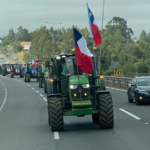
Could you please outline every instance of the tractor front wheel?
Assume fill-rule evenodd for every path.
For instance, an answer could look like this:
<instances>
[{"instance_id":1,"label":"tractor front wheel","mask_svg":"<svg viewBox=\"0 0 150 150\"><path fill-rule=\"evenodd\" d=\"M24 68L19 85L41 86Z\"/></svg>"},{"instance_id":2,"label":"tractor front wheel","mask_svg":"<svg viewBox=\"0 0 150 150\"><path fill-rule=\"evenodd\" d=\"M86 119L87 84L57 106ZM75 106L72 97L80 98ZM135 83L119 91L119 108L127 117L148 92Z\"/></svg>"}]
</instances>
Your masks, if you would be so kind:
<instances>
[{"instance_id":1,"label":"tractor front wheel","mask_svg":"<svg viewBox=\"0 0 150 150\"><path fill-rule=\"evenodd\" d=\"M54 131L63 131L64 129L63 113L63 108L62 103L60 97L52 97L48 99L48 111L49 121L48 119L50 126L51 124L51 130Z\"/></svg>"},{"instance_id":2,"label":"tractor front wheel","mask_svg":"<svg viewBox=\"0 0 150 150\"><path fill-rule=\"evenodd\" d=\"M114 120L113 109L113 105L112 98L110 94L98 94L97 96L99 103L100 110L99 119L99 127L103 129L109 129L113 128L114 124Z\"/></svg>"},{"instance_id":3,"label":"tractor front wheel","mask_svg":"<svg viewBox=\"0 0 150 150\"><path fill-rule=\"evenodd\" d=\"M27 73L26 76L26 82L30 82L30 74Z\"/></svg>"},{"instance_id":4,"label":"tractor front wheel","mask_svg":"<svg viewBox=\"0 0 150 150\"><path fill-rule=\"evenodd\" d=\"M10 72L10 78L14 78L14 72Z\"/></svg>"}]
</instances>

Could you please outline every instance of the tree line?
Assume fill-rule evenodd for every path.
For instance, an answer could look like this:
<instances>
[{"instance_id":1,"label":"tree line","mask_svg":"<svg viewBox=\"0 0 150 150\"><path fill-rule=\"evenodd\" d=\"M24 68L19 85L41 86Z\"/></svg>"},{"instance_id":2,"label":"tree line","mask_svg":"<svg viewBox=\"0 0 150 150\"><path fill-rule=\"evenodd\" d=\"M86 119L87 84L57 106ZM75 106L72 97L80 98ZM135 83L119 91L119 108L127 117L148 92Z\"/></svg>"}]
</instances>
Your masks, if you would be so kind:
<instances>
[{"instance_id":1,"label":"tree line","mask_svg":"<svg viewBox=\"0 0 150 150\"><path fill-rule=\"evenodd\" d=\"M132 29L127 26L127 21L123 18L117 17L113 17L108 23L105 28L101 31L102 39L103 40L102 45L97 47L96 53L98 56L101 48L102 52L102 58L104 59L104 63L102 64L102 68L103 74L111 74L115 70L119 70L124 74L128 73L141 72L145 72L145 73L149 72L150 62L150 33L146 33L145 30L141 31L140 38L137 40L136 38L132 38L134 34ZM69 28L65 29L66 28L53 29L53 27L47 30L46 26L42 26L39 28L29 33L28 30L20 26L18 29L17 33L14 33L13 29L10 29L8 34L3 40L2 45L5 46L9 44L13 45L14 49L18 51L22 50L19 47L19 43L23 41L31 41L30 53L25 54L24 59L26 61L30 61L38 57L44 61L46 57L50 58L57 54L61 53L65 49L66 53L70 53L74 47L74 42L73 29ZM81 28L76 27L79 31L83 35L87 42L88 48L92 51L92 41L89 37L89 33L88 28L84 28L80 29Z\"/></svg>"}]
</instances>

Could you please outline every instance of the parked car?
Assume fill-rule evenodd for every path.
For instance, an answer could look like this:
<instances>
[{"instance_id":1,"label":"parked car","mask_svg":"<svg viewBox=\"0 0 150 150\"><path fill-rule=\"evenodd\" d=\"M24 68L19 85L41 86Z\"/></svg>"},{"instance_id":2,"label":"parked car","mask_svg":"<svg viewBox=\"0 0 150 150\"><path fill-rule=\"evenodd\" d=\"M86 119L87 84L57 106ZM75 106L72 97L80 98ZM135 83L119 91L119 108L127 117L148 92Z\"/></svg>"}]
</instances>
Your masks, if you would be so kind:
<instances>
[{"instance_id":1,"label":"parked car","mask_svg":"<svg viewBox=\"0 0 150 150\"><path fill-rule=\"evenodd\" d=\"M127 92L128 98L128 102L131 103L132 103L134 99L137 106L138 105L145 102L150 102L150 76L140 76L142 77L137 77L133 78L133 79L129 85L128 88Z\"/></svg>"}]
</instances>

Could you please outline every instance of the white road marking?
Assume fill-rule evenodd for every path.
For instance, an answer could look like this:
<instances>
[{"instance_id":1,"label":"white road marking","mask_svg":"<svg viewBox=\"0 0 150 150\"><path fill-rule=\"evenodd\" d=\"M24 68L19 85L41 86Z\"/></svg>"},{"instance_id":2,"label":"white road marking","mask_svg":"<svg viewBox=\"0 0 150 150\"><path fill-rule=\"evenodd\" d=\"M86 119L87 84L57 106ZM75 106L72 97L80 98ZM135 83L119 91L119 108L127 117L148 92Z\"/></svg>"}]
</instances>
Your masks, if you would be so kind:
<instances>
[{"instance_id":1,"label":"white road marking","mask_svg":"<svg viewBox=\"0 0 150 150\"><path fill-rule=\"evenodd\" d=\"M41 97L44 97L42 96L44 95L40 94Z\"/></svg>"},{"instance_id":2,"label":"white road marking","mask_svg":"<svg viewBox=\"0 0 150 150\"><path fill-rule=\"evenodd\" d=\"M59 133L58 132L54 132L54 139L59 139Z\"/></svg>"},{"instance_id":3,"label":"white road marking","mask_svg":"<svg viewBox=\"0 0 150 150\"><path fill-rule=\"evenodd\" d=\"M107 88L117 90L125 92L127 92L127 90L120 89L109 87L105 87Z\"/></svg>"},{"instance_id":4,"label":"white road marking","mask_svg":"<svg viewBox=\"0 0 150 150\"><path fill-rule=\"evenodd\" d=\"M35 92L40 93L38 91Z\"/></svg>"},{"instance_id":5,"label":"white road marking","mask_svg":"<svg viewBox=\"0 0 150 150\"><path fill-rule=\"evenodd\" d=\"M7 98L7 89L5 85L2 81L0 81L4 87L5 89L5 97L3 102L0 108L0 110L1 112L6 102Z\"/></svg>"},{"instance_id":6,"label":"white road marking","mask_svg":"<svg viewBox=\"0 0 150 150\"><path fill-rule=\"evenodd\" d=\"M47 102L47 99L46 98L42 98L45 99L43 100Z\"/></svg>"},{"instance_id":7,"label":"white road marking","mask_svg":"<svg viewBox=\"0 0 150 150\"><path fill-rule=\"evenodd\" d=\"M148 125L148 123L144 123L147 125Z\"/></svg>"},{"instance_id":8,"label":"white road marking","mask_svg":"<svg viewBox=\"0 0 150 150\"><path fill-rule=\"evenodd\" d=\"M30 86L29 84L28 86Z\"/></svg>"},{"instance_id":9,"label":"white road marking","mask_svg":"<svg viewBox=\"0 0 150 150\"><path fill-rule=\"evenodd\" d=\"M119 110L125 113L138 120L140 120L142 119L133 114L121 108L119 108Z\"/></svg>"},{"instance_id":10,"label":"white road marking","mask_svg":"<svg viewBox=\"0 0 150 150\"><path fill-rule=\"evenodd\" d=\"M33 86L32 89L34 90Z\"/></svg>"}]
</instances>

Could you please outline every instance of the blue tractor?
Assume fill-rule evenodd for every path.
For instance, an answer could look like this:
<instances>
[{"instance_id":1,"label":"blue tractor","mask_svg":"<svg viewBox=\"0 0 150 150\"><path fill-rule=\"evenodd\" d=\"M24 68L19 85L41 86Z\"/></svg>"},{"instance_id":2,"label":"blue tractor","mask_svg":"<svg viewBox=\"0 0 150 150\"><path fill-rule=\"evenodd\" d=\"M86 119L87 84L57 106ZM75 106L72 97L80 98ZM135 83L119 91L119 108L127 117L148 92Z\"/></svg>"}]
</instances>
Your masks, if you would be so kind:
<instances>
[{"instance_id":1,"label":"blue tractor","mask_svg":"<svg viewBox=\"0 0 150 150\"><path fill-rule=\"evenodd\" d=\"M8 74L10 74L10 72L11 68L10 70L11 64L3 64L1 68L2 76L4 76Z\"/></svg>"},{"instance_id":2,"label":"blue tractor","mask_svg":"<svg viewBox=\"0 0 150 150\"><path fill-rule=\"evenodd\" d=\"M15 75L20 76L20 78L23 78L24 74L23 70L24 72L24 70L22 66L22 64L13 64L12 66L11 64L10 78L14 78Z\"/></svg>"},{"instance_id":3,"label":"blue tractor","mask_svg":"<svg viewBox=\"0 0 150 150\"><path fill-rule=\"evenodd\" d=\"M37 71L37 70L32 67L31 63L27 63L26 66L26 68L24 70L24 82L30 82L30 79L33 78L37 79L38 76Z\"/></svg>"}]
</instances>

